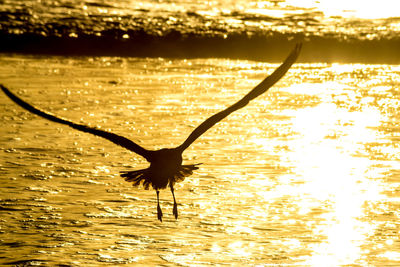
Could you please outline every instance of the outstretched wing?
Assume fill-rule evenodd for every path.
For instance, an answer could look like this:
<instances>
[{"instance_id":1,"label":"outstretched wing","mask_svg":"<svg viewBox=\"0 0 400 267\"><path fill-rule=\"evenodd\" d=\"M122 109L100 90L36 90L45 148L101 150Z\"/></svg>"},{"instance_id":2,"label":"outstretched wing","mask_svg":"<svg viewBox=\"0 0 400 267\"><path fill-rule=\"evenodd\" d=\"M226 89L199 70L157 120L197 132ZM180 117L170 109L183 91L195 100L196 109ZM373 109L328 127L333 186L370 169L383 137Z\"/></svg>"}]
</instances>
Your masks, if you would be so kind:
<instances>
[{"instance_id":1,"label":"outstretched wing","mask_svg":"<svg viewBox=\"0 0 400 267\"><path fill-rule=\"evenodd\" d=\"M275 70L271 75L266 78L246 95L240 100L231 106L224 110L212 116L206 120L195 129L184 142L184 143L177 148L183 152L187 148L199 137L209 129L217 123L226 117L233 112L245 106L253 99L267 91L270 87L274 85L280 78L282 78L291 66L296 60L300 52L302 45L301 43L298 43L280 67Z\"/></svg>"},{"instance_id":2,"label":"outstretched wing","mask_svg":"<svg viewBox=\"0 0 400 267\"><path fill-rule=\"evenodd\" d=\"M43 111L35 107L24 101L12 93L12 92L2 85L0 85L1 88L6 95L17 104L23 108L35 114L51 121L67 125L75 129L98 136L102 137L114 143L138 154L142 156L148 160L150 157L151 151L147 150L130 140L126 138L110 132L105 131L92 127L75 123L62 118L57 117L49 113Z\"/></svg>"}]
</instances>

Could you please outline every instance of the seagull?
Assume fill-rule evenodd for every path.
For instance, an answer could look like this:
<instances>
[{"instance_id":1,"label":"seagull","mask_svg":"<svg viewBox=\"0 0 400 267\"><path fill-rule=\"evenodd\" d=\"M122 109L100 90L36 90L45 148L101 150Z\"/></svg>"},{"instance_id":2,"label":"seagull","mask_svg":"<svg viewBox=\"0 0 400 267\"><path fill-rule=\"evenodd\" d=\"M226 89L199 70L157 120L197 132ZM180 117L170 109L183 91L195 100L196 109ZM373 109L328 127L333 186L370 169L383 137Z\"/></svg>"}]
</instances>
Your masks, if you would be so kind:
<instances>
[{"instance_id":1,"label":"seagull","mask_svg":"<svg viewBox=\"0 0 400 267\"><path fill-rule=\"evenodd\" d=\"M159 221L162 222L163 213L160 206L159 197L160 189L166 189L169 185L173 198L173 215L178 219L178 210L174 192L174 187L175 183L183 181L187 177L193 174L193 171L197 169L199 164L186 165L182 164L182 154L192 143L213 126L233 112L246 106L249 102L265 92L278 81L282 78L296 60L301 50L302 44L298 42L285 60L271 75L266 78L240 100L232 105L207 119L196 128L194 130L181 145L174 148L164 148L157 150L148 150L127 138L98 128L76 123L64 118L58 117L48 112L39 109L21 99L4 86L0 84L2 91L13 101L20 106L28 111L46 119L54 122L66 125L80 131L88 133L104 138L145 158L151 164L148 168L140 170L120 172L120 176L135 186L142 184L147 191L150 186L156 191L157 199L157 216Z\"/></svg>"}]
</instances>

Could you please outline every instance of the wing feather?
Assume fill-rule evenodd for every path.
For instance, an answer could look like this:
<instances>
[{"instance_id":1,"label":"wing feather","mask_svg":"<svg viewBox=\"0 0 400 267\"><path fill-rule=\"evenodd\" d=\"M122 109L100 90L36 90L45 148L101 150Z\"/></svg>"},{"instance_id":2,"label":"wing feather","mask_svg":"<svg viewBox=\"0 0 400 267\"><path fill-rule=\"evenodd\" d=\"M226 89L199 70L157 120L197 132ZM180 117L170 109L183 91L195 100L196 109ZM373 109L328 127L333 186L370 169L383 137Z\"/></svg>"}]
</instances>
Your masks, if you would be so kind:
<instances>
[{"instance_id":1,"label":"wing feather","mask_svg":"<svg viewBox=\"0 0 400 267\"><path fill-rule=\"evenodd\" d=\"M6 95L17 104L23 108L37 115L54 122L63 124L71 127L77 130L88 133L98 136L102 137L114 143L138 154L149 160L152 152L142 147L130 140L122 136L96 128L80 124L75 123L63 118L57 117L47 112L45 112L31 105L20 98L14 94L12 92L2 85L0 85L1 88Z\"/></svg>"},{"instance_id":2,"label":"wing feather","mask_svg":"<svg viewBox=\"0 0 400 267\"><path fill-rule=\"evenodd\" d=\"M266 78L246 95L240 100L231 106L224 110L212 116L206 120L195 129L184 142L177 148L183 152L187 148L199 137L209 129L217 123L226 117L233 112L245 106L253 99L257 97L265 92L278 81L283 77L288 70L296 60L300 52L302 45L301 43L298 43L286 59L271 75Z\"/></svg>"}]
</instances>

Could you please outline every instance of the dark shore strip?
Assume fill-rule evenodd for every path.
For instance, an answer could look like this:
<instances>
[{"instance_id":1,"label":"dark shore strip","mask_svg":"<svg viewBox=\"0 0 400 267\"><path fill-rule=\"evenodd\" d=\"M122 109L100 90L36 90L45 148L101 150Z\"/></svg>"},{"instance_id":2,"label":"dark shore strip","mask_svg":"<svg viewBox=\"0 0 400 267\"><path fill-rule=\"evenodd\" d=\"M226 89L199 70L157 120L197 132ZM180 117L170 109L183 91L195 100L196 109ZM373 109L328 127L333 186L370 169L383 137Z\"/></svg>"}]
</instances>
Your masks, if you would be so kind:
<instances>
[{"instance_id":1,"label":"dark shore strip","mask_svg":"<svg viewBox=\"0 0 400 267\"><path fill-rule=\"evenodd\" d=\"M372 40L348 39L335 36L304 36L300 34L289 34L271 33L249 34L245 32L239 33L231 33L226 35L182 34L177 31L171 31L163 35L150 34L144 31L114 31L103 32L101 36L82 33L76 36L45 36L39 33L10 34L9 32L0 32L0 53L16 53L42 55L85 56L153 57L180 58L218 58L245 59L269 62L280 62L292 47L295 42L303 41L303 50L298 62L324 62L384 64L400 64L400 38Z\"/></svg>"}]
</instances>

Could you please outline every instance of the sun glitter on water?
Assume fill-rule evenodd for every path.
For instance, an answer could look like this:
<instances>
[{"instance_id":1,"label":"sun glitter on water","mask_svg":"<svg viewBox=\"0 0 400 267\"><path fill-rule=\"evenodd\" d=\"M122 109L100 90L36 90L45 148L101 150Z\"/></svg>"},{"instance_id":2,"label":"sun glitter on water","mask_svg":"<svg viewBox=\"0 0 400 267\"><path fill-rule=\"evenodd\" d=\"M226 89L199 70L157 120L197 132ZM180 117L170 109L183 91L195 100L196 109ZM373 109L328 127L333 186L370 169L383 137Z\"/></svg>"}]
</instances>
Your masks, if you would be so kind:
<instances>
[{"instance_id":1,"label":"sun glitter on water","mask_svg":"<svg viewBox=\"0 0 400 267\"><path fill-rule=\"evenodd\" d=\"M349 18L354 17L368 19L386 18L393 17L399 17L399 12L400 2L395 0L368 1L358 0L338 0L334 1L326 0L318 0L320 1L312 0L290 0L285 3L291 5L307 8L317 9L323 12L327 16L340 16Z\"/></svg>"}]
</instances>

